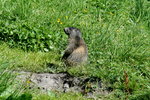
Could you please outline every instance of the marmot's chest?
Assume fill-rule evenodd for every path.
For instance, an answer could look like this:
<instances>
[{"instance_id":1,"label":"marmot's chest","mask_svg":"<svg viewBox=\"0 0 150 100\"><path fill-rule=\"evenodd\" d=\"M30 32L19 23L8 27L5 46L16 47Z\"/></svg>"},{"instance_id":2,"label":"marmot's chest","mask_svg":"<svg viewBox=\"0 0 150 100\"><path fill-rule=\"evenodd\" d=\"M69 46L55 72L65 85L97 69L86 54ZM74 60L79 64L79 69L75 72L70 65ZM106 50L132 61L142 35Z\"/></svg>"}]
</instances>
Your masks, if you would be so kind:
<instances>
[{"instance_id":1,"label":"marmot's chest","mask_svg":"<svg viewBox=\"0 0 150 100\"><path fill-rule=\"evenodd\" d=\"M74 50L73 53L78 54L82 54L86 53L86 48L84 46L80 46Z\"/></svg>"},{"instance_id":2,"label":"marmot's chest","mask_svg":"<svg viewBox=\"0 0 150 100\"><path fill-rule=\"evenodd\" d=\"M79 63L82 63L87 61L87 50L85 46L80 46L74 50L69 56L67 59L68 63L75 65Z\"/></svg>"}]
</instances>

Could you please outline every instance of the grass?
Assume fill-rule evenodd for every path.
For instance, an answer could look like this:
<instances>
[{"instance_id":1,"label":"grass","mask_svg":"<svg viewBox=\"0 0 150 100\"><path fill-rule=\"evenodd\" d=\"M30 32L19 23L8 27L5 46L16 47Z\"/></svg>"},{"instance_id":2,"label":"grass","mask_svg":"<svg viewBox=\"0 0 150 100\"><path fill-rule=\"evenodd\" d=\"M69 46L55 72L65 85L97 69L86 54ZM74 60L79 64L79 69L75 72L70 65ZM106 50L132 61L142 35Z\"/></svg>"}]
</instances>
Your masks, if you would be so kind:
<instances>
[{"instance_id":1,"label":"grass","mask_svg":"<svg viewBox=\"0 0 150 100\"><path fill-rule=\"evenodd\" d=\"M21 69L22 70L26 70L36 72L40 71L41 72L45 72L43 71L47 68L47 64L50 63L54 63L59 65L60 61L59 63L59 57L60 57L56 52L54 56L54 52L52 53L48 52L50 53L38 52L25 52L19 49L11 49L5 44L1 45L0 46L1 54L0 54L2 58L2 60L6 60L7 62L11 63L11 65L13 69L17 70Z\"/></svg>"},{"instance_id":2,"label":"grass","mask_svg":"<svg viewBox=\"0 0 150 100\"><path fill-rule=\"evenodd\" d=\"M44 1L36 0L31 1L27 0L17 0L13 1L9 0L1 0L0 7L0 34L4 34L5 38L9 34L13 34L13 36L20 36L19 40L15 40L15 37L10 39L8 38L4 39L0 38L5 43L1 43L0 48L0 65L7 61L8 66L17 70L23 70L37 72L67 72L73 75L78 76L98 77L102 79L105 84L113 88L113 92L105 99L126 99L124 98L132 99L136 99L146 97L150 90L150 40L150 2L147 0L122 0L124 1L116 0L75 0L66 0L65 2L60 0L42 0ZM85 66L76 67L72 68L66 68L60 60L64 50L67 43L67 36L63 33L63 28L68 26L72 26L77 27L82 31L84 39L88 46L89 54L89 64ZM36 37L39 33L42 38L48 37L48 40L43 41L49 41L46 46L44 42L39 42L37 38L28 38L29 42L24 40L27 33ZM29 48L33 48L32 50L26 51Z\"/></svg>"}]
</instances>

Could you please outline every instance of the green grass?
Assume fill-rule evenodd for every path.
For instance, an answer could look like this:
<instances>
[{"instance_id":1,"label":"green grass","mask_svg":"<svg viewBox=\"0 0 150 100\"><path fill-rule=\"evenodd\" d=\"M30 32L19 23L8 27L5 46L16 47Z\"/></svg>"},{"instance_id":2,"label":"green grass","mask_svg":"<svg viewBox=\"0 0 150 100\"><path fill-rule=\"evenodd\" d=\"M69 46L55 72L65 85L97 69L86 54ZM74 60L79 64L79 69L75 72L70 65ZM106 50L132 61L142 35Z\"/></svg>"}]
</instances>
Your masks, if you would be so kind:
<instances>
[{"instance_id":1,"label":"green grass","mask_svg":"<svg viewBox=\"0 0 150 100\"><path fill-rule=\"evenodd\" d=\"M1 45L0 44L0 48L1 54L0 52L1 57L0 60L9 62L13 67L10 67L15 70L21 70L19 69L27 71L40 72L44 72L48 67L48 65L49 63L54 64L52 63L57 64L54 66L60 66L61 62L59 61L60 57L61 56L56 53L58 52L50 52L46 53L42 52L25 52L19 49L12 49L10 48L5 44Z\"/></svg>"},{"instance_id":2,"label":"green grass","mask_svg":"<svg viewBox=\"0 0 150 100\"><path fill-rule=\"evenodd\" d=\"M4 62L10 63L5 66L8 66L16 70L21 70L37 72L67 72L73 75L78 76L98 77L102 79L105 84L113 88L113 92L107 98L108 100L112 98L117 99L126 99L124 98L132 99L136 99L144 97L150 90L150 31L150 1L148 0L89 0L64 0L66 1L58 0L31 0L33 1L25 0L1 0L0 5L0 40L3 41L0 46L0 62L1 66ZM63 31L64 27L69 27L67 26L72 26L81 29L84 39L88 46L89 56L89 64L84 66L68 68L61 62L61 57L66 46L67 42L67 37ZM126 88L125 81L125 74L126 72L129 79L128 85Z\"/></svg>"}]
</instances>

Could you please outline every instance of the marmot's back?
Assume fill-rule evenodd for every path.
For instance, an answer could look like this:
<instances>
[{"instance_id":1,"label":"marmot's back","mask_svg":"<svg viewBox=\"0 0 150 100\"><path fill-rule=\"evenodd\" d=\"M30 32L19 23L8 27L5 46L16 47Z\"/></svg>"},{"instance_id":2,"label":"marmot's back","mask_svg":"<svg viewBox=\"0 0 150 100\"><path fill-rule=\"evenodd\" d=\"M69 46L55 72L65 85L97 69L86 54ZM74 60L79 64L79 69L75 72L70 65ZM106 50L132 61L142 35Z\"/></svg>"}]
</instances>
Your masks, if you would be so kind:
<instances>
[{"instance_id":1,"label":"marmot's back","mask_svg":"<svg viewBox=\"0 0 150 100\"><path fill-rule=\"evenodd\" d=\"M86 62L88 57L88 52L87 47L84 41L81 36L81 31L80 33L79 29L75 28L65 28L64 30L67 35L68 35L69 39L69 43L66 50L65 51L64 56L63 54L63 59L64 59L66 64L69 65L76 65Z\"/></svg>"}]
</instances>

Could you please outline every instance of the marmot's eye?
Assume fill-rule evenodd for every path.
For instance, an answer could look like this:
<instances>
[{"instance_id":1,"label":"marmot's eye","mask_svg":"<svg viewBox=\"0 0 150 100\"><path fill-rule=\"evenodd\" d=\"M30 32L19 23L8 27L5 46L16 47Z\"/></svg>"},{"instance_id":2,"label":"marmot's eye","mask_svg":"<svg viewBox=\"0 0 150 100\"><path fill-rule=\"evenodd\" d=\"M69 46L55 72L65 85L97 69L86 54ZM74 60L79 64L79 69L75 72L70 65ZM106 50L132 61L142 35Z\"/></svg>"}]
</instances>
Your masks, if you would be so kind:
<instances>
[{"instance_id":1,"label":"marmot's eye","mask_svg":"<svg viewBox=\"0 0 150 100\"><path fill-rule=\"evenodd\" d=\"M71 31L75 29L74 27L69 27L69 31L70 29Z\"/></svg>"},{"instance_id":2,"label":"marmot's eye","mask_svg":"<svg viewBox=\"0 0 150 100\"><path fill-rule=\"evenodd\" d=\"M72 30L72 28L69 28L69 30Z\"/></svg>"}]
</instances>

